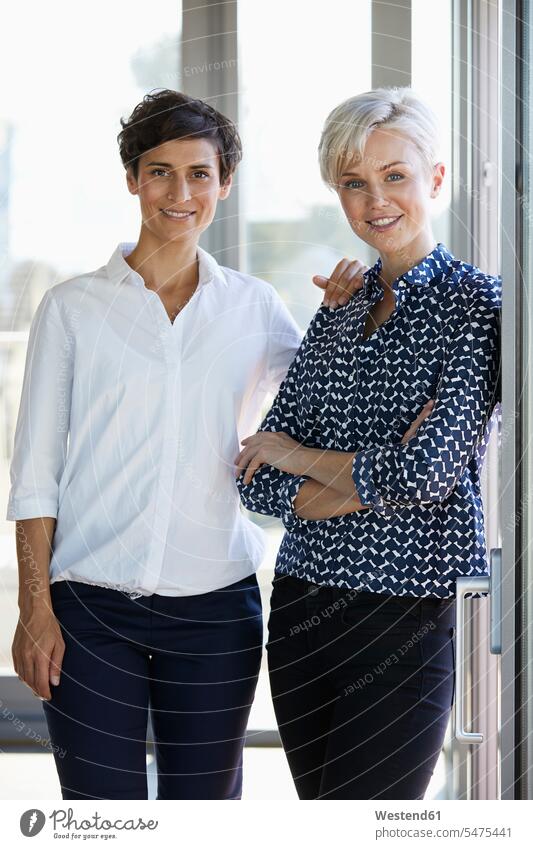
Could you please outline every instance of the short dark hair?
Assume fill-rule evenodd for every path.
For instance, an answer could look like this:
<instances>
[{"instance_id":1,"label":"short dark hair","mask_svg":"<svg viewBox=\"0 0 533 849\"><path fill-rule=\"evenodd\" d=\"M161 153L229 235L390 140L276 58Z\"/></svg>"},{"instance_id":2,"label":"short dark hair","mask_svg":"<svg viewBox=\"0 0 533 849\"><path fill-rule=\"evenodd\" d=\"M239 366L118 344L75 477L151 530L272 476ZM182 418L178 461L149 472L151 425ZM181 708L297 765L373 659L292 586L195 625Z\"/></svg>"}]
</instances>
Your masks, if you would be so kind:
<instances>
[{"instance_id":1,"label":"short dark hair","mask_svg":"<svg viewBox=\"0 0 533 849\"><path fill-rule=\"evenodd\" d=\"M127 120L120 119L122 129L117 138L121 158L125 168L131 167L135 176L138 176L139 158L148 151L167 141L188 138L207 138L213 142L219 155L220 183L225 184L236 168L242 157L242 145L236 126L231 120L203 101L169 89L161 89L149 92L135 108Z\"/></svg>"}]
</instances>

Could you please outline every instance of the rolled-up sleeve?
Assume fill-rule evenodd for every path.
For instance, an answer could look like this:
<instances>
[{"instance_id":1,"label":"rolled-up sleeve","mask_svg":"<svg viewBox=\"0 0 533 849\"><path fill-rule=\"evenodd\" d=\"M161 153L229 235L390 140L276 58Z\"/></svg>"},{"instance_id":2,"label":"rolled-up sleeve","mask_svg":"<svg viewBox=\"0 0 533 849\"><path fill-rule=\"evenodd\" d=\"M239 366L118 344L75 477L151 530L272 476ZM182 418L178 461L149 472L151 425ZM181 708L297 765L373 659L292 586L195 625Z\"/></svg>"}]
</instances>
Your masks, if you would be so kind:
<instances>
[{"instance_id":1,"label":"rolled-up sleeve","mask_svg":"<svg viewBox=\"0 0 533 849\"><path fill-rule=\"evenodd\" d=\"M58 508L59 483L66 462L72 386L73 360L72 339L67 335L53 291L49 290L45 294L36 311L30 328L21 397L14 439L14 447L10 470L11 485L6 518L11 521L45 516L57 518Z\"/></svg>"},{"instance_id":2,"label":"rolled-up sleeve","mask_svg":"<svg viewBox=\"0 0 533 849\"><path fill-rule=\"evenodd\" d=\"M317 520L311 520L300 517L295 511L294 502L303 484L311 478L301 474L300 476L290 476L282 485L280 493L281 515L281 519L283 524L287 530L292 531L298 529L302 529L314 522L315 525Z\"/></svg>"},{"instance_id":3,"label":"rolled-up sleeve","mask_svg":"<svg viewBox=\"0 0 533 849\"><path fill-rule=\"evenodd\" d=\"M471 459L488 423L497 400L499 375L501 280L483 275L474 288L469 287L466 297L468 301L448 346L432 413L422 424L415 435L405 444L393 444L358 452L352 464L352 477L361 502L379 512L388 512L392 508L404 505L441 502L449 496Z\"/></svg>"}]
</instances>

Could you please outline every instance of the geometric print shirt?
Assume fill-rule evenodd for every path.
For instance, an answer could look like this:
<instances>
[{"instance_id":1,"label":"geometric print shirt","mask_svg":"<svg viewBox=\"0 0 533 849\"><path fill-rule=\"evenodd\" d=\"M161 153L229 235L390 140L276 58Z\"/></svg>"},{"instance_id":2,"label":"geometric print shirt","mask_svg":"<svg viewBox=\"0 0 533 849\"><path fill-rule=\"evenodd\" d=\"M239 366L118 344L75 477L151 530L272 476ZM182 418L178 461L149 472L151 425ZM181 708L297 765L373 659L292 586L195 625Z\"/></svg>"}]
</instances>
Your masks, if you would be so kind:
<instances>
[{"instance_id":1,"label":"geometric print shirt","mask_svg":"<svg viewBox=\"0 0 533 849\"><path fill-rule=\"evenodd\" d=\"M294 513L293 502L307 476L295 476L263 464L246 487L237 479L242 502L249 510L281 518L286 530L277 556L276 571L318 584L399 595L454 597L456 577L488 574L480 474L490 430L500 414L500 332L501 280L453 257L441 242L430 254L392 283L396 301L393 313L367 340L362 339L367 311L384 296L379 280L380 260L364 274L364 287L342 308L319 306L260 431L284 432L305 446L356 453L352 468L353 482L365 509L329 519L302 519ZM429 399L436 399L432 412L406 444L401 443L402 436Z\"/></svg>"}]
</instances>

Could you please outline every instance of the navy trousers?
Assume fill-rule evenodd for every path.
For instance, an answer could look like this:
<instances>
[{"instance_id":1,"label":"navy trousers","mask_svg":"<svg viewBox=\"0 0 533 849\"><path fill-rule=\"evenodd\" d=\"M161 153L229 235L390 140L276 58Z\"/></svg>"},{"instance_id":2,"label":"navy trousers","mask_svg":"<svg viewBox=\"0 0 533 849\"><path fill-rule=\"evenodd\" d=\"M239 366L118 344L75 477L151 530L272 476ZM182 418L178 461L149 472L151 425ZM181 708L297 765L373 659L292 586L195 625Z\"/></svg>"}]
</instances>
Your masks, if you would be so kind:
<instances>
[{"instance_id":1,"label":"navy trousers","mask_svg":"<svg viewBox=\"0 0 533 849\"><path fill-rule=\"evenodd\" d=\"M51 687L52 699L43 704L64 799L147 799L146 740L149 708L153 727L158 777L157 799L240 799L242 787L242 753L247 721L256 686L261 659L263 634L260 594L255 574L223 589L195 596L173 597L154 595L133 599L115 589L101 588L78 582L59 581L51 585L52 605L66 644L60 684Z\"/></svg>"},{"instance_id":2,"label":"navy trousers","mask_svg":"<svg viewBox=\"0 0 533 849\"><path fill-rule=\"evenodd\" d=\"M423 799L443 743L453 701L455 673L454 654L455 600L432 597L393 596L381 593L359 592L312 584L280 573L274 577L267 648L271 689L282 742L300 799Z\"/></svg>"}]
</instances>

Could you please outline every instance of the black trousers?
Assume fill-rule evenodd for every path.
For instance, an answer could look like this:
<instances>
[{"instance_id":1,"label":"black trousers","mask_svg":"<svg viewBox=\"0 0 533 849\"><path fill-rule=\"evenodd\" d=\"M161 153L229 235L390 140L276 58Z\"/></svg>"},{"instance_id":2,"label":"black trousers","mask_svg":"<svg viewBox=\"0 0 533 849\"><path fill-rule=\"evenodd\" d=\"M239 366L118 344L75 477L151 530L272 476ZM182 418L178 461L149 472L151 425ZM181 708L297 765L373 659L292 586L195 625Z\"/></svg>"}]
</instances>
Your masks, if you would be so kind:
<instances>
[{"instance_id":1,"label":"black trousers","mask_svg":"<svg viewBox=\"0 0 533 849\"><path fill-rule=\"evenodd\" d=\"M43 704L64 799L147 799L146 746L148 712L150 708L158 773L158 799L239 799L242 792L242 753L247 723L259 673L263 637L260 593L255 574L223 589L195 596L169 597L155 594L133 599L118 591L75 582L55 582L51 585L52 607L59 621L66 646L60 684L52 689L52 700Z\"/></svg>"},{"instance_id":2,"label":"black trousers","mask_svg":"<svg viewBox=\"0 0 533 849\"><path fill-rule=\"evenodd\" d=\"M454 652L455 599L404 597L318 586L299 579L276 574L273 584L267 648L271 689L282 742L300 799L423 799L442 747L453 701L455 673Z\"/></svg>"}]
</instances>

